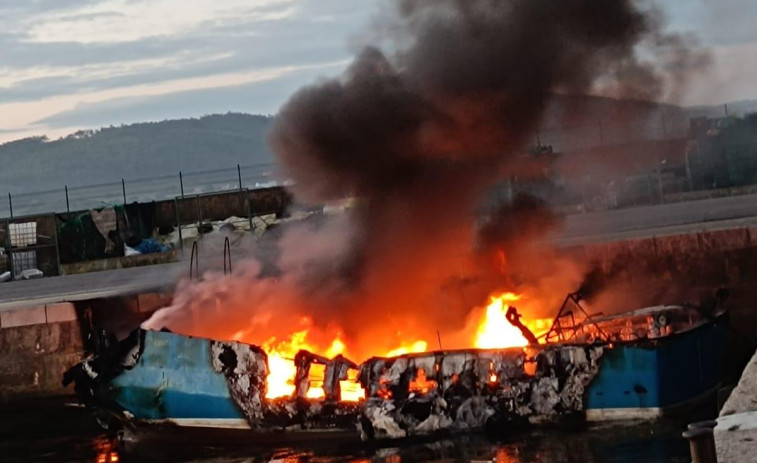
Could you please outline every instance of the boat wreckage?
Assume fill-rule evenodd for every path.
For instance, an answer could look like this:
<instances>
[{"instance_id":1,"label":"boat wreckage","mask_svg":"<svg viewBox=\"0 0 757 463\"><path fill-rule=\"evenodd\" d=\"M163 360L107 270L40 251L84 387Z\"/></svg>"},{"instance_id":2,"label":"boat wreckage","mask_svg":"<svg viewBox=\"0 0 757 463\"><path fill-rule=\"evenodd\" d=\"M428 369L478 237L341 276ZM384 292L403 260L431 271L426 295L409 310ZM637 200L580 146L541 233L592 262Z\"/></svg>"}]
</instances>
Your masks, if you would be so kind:
<instances>
[{"instance_id":1,"label":"boat wreckage","mask_svg":"<svg viewBox=\"0 0 757 463\"><path fill-rule=\"evenodd\" d=\"M315 436L318 431L340 431L369 440L391 439L558 422L577 419L592 420L654 418L714 391L720 381L725 311L705 315L695 307L661 306L610 317L577 319L578 310L566 310L565 304L547 334L527 348L447 350L370 359L358 365L341 355L330 359L302 350L296 356L295 392L289 397L266 399L267 355L261 348L248 344L189 337L165 331L137 330L120 342L106 333L100 333L97 354L66 371L63 384L74 383L79 401L123 422L138 424L165 424L205 428L243 429L261 433L274 431ZM323 367L322 398L309 398L310 370L315 364ZM359 401L342 400L342 388L352 377L365 392Z\"/></svg>"}]
</instances>

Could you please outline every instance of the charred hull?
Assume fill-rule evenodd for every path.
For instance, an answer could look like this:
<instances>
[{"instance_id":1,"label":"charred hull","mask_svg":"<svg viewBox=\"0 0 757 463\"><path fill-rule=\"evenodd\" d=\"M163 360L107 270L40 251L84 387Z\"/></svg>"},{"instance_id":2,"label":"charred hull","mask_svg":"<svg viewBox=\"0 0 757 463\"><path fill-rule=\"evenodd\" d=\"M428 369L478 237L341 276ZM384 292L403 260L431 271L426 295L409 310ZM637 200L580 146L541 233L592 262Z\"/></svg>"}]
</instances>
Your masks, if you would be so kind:
<instances>
[{"instance_id":1,"label":"charred hull","mask_svg":"<svg viewBox=\"0 0 757 463\"><path fill-rule=\"evenodd\" d=\"M186 426L298 431L335 430L358 430L364 439L392 438L479 429L488 422L517 423L549 421L566 414L582 412L583 408L581 397L586 386L596 374L602 347L551 347L539 350L533 359L534 373L528 374L526 353L520 349L491 351L465 350L371 359L360 366L360 380L368 398L360 402L340 402L333 399L333 390L320 400L307 399L297 394L293 398L265 399L266 353L255 346L233 342L221 342L169 333L139 330L122 343L114 343L98 355L75 366L66 373L66 381L74 383L81 402L109 410L127 420L146 423L169 423ZM328 362L338 380L346 361ZM417 382L420 371L427 378L422 386ZM303 360L297 367L306 368L309 362Z\"/></svg>"},{"instance_id":2,"label":"charred hull","mask_svg":"<svg viewBox=\"0 0 757 463\"><path fill-rule=\"evenodd\" d=\"M563 417L584 413L584 391L598 371L604 348L596 346L550 346L535 350L529 355L523 349L442 351L391 358L375 358L364 363L361 368L361 380L368 396L361 409L360 427L362 438L395 438L436 433L477 430L494 423L517 425L560 421Z\"/></svg>"},{"instance_id":3,"label":"charred hull","mask_svg":"<svg viewBox=\"0 0 757 463\"><path fill-rule=\"evenodd\" d=\"M96 355L74 366L64 374L64 386L72 382L80 402L93 406L123 420L138 423L253 430L301 430L349 428L353 430L359 404L328 400L316 401L297 396L270 400L265 398L267 369L267 354L256 346L235 342L223 342L180 335L168 332L138 330L121 343L111 343Z\"/></svg>"},{"instance_id":4,"label":"charred hull","mask_svg":"<svg viewBox=\"0 0 757 463\"><path fill-rule=\"evenodd\" d=\"M103 333L98 354L72 367L64 376L64 383L74 383L79 400L129 422L238 430L243 432L289 434L319 439L328 433L379 440L474 431L492 427L517 427L570 420L654 418L714 389L720 380L720 368L726 321L724 316L692 319L680 308L662 308L634 312L621 320L615 317L597 321L605 333L612 334L615 324L625 333L630 329L647 329L645 323L629 323L633 319L645 320L665 312L667 319L665 334L654 327L653 334L645 337L637 330L636 339L586 344L557 343L526 348L486 350L473 349L441 351L386 358L371 358L359 366L340 356L329 360L302 350L296 357L295 393L291 397L266 399L267 354L259 347L237 342L223 342L163 332L138 330L120 343ZM340 401L340 384L349 369L360 369L356 377L366 394L360 402ZM313 364L324 365L323 399L308 399L308 371Z\"/></svg>"}]
</instances>

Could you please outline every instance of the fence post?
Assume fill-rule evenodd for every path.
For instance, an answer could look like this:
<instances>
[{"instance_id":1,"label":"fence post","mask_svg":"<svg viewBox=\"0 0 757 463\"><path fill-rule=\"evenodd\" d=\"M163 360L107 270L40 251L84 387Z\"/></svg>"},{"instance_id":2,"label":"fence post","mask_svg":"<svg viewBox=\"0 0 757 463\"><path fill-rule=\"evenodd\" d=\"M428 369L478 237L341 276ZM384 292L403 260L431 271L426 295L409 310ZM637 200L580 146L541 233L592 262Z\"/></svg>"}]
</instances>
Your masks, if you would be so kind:
<instances>
[{"instance_id":1,"label":"fence post","mask_svg":"<svg viewBox=\"0 0 757 463\"><path fill-rule=\"evenodd\" d=\"M253 223L252 216L253 218L252 209L252 201L250 195L250 190L245 189L245 194L246 202L248 219L250 230L251 233L253 230Z\"/></svg>"},{"instance_id":2,"label":"fence post","mask_svg":"<svg viewBox=\"0 0 757 463\"><path fill-rule=\"evenodd\" d=\"M6 242L5 244L7 260L11 274L11 280L15 280L15 273L13 255L12 246L10 226L10 220L5 220L6 230Z\"/></svg>"},{"instance_id":3,"label":"fence post","mask_svg":"<svg viewBox=\"0 0 757 463\"><path fill-rule=\"evenodd\" d=\"M246 190L244 190L242 186L241 169L240 164L237 164L238 179L239 191L241 198L242 202L241 206L247 211L249 225L250 227L250 231L252 231L252 220L249 213L249 209L245 195Z\"/></svg>"},{"instance_id":4,"label":"fence post","mask_svg":"<svg viewBox=\"0 0 757 463\"><path fill-rule=\"evenodd\" d=\"M198 218L198 235L201 236L203 235L202 226L203 225L202 218L200 202L200 196L198 193L196 196L197 220Z\"/></svg>"},{"instance_id":5,"label":"fence post","mask_svg":"<svg viewBox=\"0 0 757 463\"><path fill-rule=\"evenodd\" d=\"M67 185L64 186L65 190L65 194L66 202L67 214L69 220L70 218L70 210L69 197Z\"/></svg>"},{"instance_id":6,"label":"fence post","mask_svg":"<svg viewBox=\"0 0 757 463\"><path fill-rule=\"evenodd\" d=\"M180 216L179 207L179 203L178 198L174 198L175 204L175 214L178 232L179 239L179 243L182 254L183 254L183 240L182 233Z\"/></svg>"},{"instance_id":7,"label":"fence post","mask_svg":"<svg viewBox=\"0 0 757 463\"><path fill-rule=\"evenodd\" d=\"M8 194L9 208L10 216L11 220L13 218L12 199L10 191Z\"/></svg>"},{"instance_id":8,"label":"fence post","mask_svg":"<svg viewBox=\"0 0 757 463\"><path fill-rule=\"evenodd\" d=\"M56 258L57 271L57 275L62 275L61 268L60 255L59 251L58 232L58 225L57 220L54 213L52 216L52 220L54 224L54 238Z\"/></svg>"},{"instance_id":9,"label":"fence post","mask_svg":"<svg viewBox=\"0 0 757 463\"><path fill-rule=\"evenodd\" d=\"M180 183L180 188L182 200L184 198L184 194L183 179L182 173L183 172L179 171Z\"/></svg>"},{"instance_id":10,"label":"fence post","mask_svg":"<svg viewBox=\"0 0 757 463\"><path fill-rule=\"evenodd\" d=\"M123 200L123 204L126 205L126 196L125 185L125 181L122 177L122 186Z\"/></svg>"}]
</instances>

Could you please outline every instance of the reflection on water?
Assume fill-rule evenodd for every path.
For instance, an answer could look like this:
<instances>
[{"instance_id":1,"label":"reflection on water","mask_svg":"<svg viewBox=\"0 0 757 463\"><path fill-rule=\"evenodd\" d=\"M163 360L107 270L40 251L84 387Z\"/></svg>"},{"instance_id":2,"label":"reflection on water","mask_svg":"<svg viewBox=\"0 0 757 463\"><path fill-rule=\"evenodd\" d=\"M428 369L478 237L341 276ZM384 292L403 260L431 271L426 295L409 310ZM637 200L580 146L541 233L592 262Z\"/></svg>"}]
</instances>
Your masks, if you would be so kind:
<instances>
[{"instance_id":1,"label":"reflection on water","mask_svg":"<svg viewBox=\"0 0 757 463\"><path fill-rule=\"evenodd\" d=\"M381 445L368 445L355 440L315 442L305 446L273 448L249 441L245 438L227 441L203 434L208 439L186 438L177 431L171 431L168 439L113 439L105 436L86 409L65 407L61 403L46 401L0 410L0 462L33 461L62 463L73 462L100 463L141 462L288 463L397 463L419 462L576 463L681 463L690 461L687 443L681 437L681 431L691 419L632 425L627 424L564 428L536 429L492 436L472 435L422 442L385 443Z\"/></svg>"},{"instance_id":2,"label":"reflection on water","mask_svg":"<svg viewBox=\"0 0 757 463\"><path fill-rule=\"evenodd\" d=\"M578 429L535 429L499 436L469 435L424 442L384 443L380 446L355 442L340 444L324 444L305 447L265 450L255 445L189 446L185 444L178 447L154 442L144 445L135 442L123 456L123 461L171 461L229 463L244 462L267 463L372 463L441 462L555 463L682 463L690 461L687 444L681 437L682 422L659 422L654 424L612 425L585 427Z\"/></svg>"},{"instance_id":3,"label":"reflection on water","mask_svg":"<svg viewBox=\"0 0 757 463\"><path fill-rule=\"evenodd\" d=\"M117 447L118 447L118 440L104 437L93 439L93 448L97 453L95 461L97 463L118 463L120 459Z\"/></svg>"}]
</instances>

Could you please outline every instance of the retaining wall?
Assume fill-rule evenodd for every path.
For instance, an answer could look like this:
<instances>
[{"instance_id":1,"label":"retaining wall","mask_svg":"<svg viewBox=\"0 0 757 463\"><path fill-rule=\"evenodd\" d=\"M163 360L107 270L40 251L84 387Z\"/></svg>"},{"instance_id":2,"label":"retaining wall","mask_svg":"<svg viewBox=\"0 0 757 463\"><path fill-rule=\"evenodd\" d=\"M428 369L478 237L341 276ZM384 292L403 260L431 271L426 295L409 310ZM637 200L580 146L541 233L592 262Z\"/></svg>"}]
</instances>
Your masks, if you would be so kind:
<instances>
[{"instance_id":1,"label":"retaining wall","mask_svg":"<svg viewBox=\"0 0 757 463\"><path fill-rule=\"evenodd\" d=\"M633 262L637 268L643 265L653 265L678 274L685 278L694 273L701 276L705 273L717 274L736 284L742 275L757 273L757 260L753 259L757 246L757 227L746 227L737 229L722 230L604 243L598 243L569 247L563 251L577 259L594 263L606 273L617 271L619 266L626 266Z\"/></svg>"},{"instance_id":2,"label":"retaining wall","mask_svg":"<svg viewBox=\"0 0 757 463\"><path fill-rule=\"evenodd\" d=\"M25 396L53 396L71 393L63 388L61 382L63 372L83 358L84 352L83 338L73 303L62 303L21 310L0 312L0 382L0 401Z\"/></svg>"},{"instance_id":3,"label":"retaining wall","mask_svg":"<svg viewBox=\"0 0 757 463\"><path fill-rule=\"evenodd\" d=\"M167 306L171 300L171 294L148 293L119 299L120 310L98 310L103 304L110 305L107 301L93 301L89 303L59 303L24 309L0 312L0 402L26 397L73 395L73 388L64 388L61 383L63 372L83 359L87 354L88 323L82 323L88 308L99 313L91 315L97 324L112 328L119 324L125 332L132 330L145 318L159 308Z\"/></svg>"},{"instance_id":4,"label":"retaining wall","mask_svg":"<svg viewBox=\"0 0 757 463\"><path fill-rule=\"evenodd\" d=\"M190 196L173 200L155 201L155 226L160 227L174 227L178 223L187 224L225 219L232 216L243 217L271 214L282 214L291 203L293 198L282 186L263 189L231 191Z\"/></svg>"}]
</instances>

